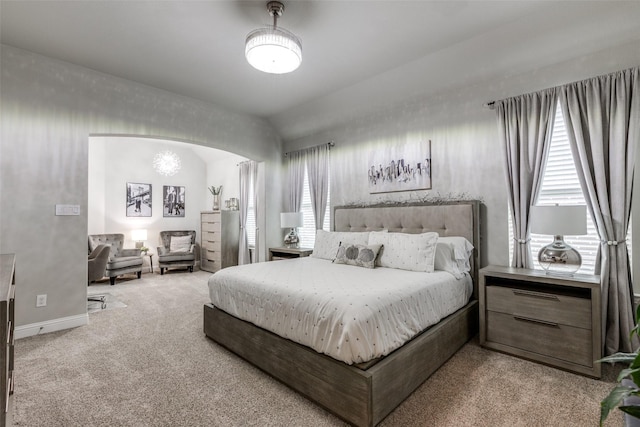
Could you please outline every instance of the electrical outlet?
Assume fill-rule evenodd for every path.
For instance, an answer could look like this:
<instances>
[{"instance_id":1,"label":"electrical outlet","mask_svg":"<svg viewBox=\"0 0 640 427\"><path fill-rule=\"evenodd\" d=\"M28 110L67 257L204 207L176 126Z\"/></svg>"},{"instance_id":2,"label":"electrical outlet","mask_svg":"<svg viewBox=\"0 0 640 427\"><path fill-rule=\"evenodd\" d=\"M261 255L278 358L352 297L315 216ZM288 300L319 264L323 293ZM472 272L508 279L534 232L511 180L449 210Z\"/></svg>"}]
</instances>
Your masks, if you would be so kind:
<instances>
[{"instance_id":1,"label":"electrical outlet","mask_svg":"<svg viewBox=\"0 0 640 427\"><path fill-rule=\"evenodd\" d=\"M37 295L36 303L36 307L43 307L47 305L47 294L40 294L42 295Z\"/></svg>"}]
</instances>

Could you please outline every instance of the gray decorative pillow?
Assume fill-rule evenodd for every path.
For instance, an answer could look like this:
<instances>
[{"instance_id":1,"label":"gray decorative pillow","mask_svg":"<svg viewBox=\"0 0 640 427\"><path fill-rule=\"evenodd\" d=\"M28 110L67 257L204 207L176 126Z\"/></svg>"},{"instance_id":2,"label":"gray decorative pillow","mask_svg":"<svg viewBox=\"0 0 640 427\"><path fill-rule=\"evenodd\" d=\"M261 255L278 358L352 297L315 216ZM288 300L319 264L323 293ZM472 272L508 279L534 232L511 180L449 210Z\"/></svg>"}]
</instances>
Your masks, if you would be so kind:
<instances>
[{"instance_id":1,"label":"gray decorative pillow","mask_svg":"<svg viewBox=\"0 0 640 427\"><path fill-rule=\"evenodd\" d=\"M382 245L378 244L374 245L367 245L347 243L341 242L335 258L332 262L339 264L345 264L368 268L375 268L375 262Z\"/></svg>"}]
</instances>

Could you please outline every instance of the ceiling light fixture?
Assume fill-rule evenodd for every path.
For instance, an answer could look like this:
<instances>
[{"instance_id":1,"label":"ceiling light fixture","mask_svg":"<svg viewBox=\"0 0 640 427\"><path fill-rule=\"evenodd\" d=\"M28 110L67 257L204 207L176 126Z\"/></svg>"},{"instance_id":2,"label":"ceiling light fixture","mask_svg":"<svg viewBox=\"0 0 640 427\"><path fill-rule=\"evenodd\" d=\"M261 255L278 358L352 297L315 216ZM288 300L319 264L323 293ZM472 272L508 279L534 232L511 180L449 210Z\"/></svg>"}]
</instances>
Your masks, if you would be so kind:
<instances>
[{"instance_id":1,"label":"ceiling light fixture","mask_svg":"<svg viewBox=\"0 0 640 427\"><path fill-rule=\"evenodd\" d=\"M156 154L153 160L153 166L156 171L160 174L166 176L172 176L176 174L181 168L181 161L177 154L169 150L165 150Z\"/></svg>"},{"instance_id":2,"label":"ceiling light fixture","mask_svg":"<svg viewBox=\"0 0 640 427\"><path fill-rule=\"evenodd\" d=\"M292 33L286 29L277 27L277 19L281 16L284 11L284 6L281 2L275 1L271 1L267 3L267 9L269 13L273 18L273 26L269 26L257 29L251 32L247 35L245 47L245 56L250 65L259 70L267 73L280 74L288 73L295 70L300 66L302 59L302 51L300 39Z\"/></svg>"}]
</instances>

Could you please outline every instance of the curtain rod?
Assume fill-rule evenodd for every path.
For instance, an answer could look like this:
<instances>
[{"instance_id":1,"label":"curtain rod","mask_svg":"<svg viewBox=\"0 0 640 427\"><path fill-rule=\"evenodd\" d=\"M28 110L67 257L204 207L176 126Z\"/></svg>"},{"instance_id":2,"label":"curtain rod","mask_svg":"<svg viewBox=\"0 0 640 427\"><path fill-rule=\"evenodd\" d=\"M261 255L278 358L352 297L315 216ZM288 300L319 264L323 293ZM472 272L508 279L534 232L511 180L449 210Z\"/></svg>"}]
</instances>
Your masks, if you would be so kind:
<instances>
[{"instance_id":1,"label":"curtain rod","mask_svg":"<svg viewBox=\"0 0 640 427\"><path fill-rule=\"evenodd\" d=\"M576 81L555 86L550 88L538 90L539 91L528 92L532 94L544 91L557 89L558 88L569 85L582 82L586 82L595 79L612 76L621 73L634 70L639 67L635 66L621 70L612 72ZM498 101L489 101L483 105L484 107L492 110L495 109L495 103ZM523 96L521 95L515 95L518 96ZM509 99L508 97L504 99Z\"/></svg>"},{"instance_id":2,"label":"curtain rod","mask_svg":"<svg viewBox=\"0 0 640 427\"><path fill-rule=\"evenodd\" d=\"M286 158L289 154L294 152L307 150L313 148L320 147L324 145L326 145L330 148L335 146L335 144L333 140L327 143L305 148L284 153L284 155Z\"/></svg>"}]
</instances>

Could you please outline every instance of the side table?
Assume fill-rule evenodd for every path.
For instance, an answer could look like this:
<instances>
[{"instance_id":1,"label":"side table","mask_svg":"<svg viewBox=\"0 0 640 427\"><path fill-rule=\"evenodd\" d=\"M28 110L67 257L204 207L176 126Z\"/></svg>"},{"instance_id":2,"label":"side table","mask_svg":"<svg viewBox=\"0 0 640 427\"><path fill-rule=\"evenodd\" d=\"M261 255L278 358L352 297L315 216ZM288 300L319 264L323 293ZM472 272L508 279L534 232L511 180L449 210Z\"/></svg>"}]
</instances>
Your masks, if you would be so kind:
<instances>
[{"instance_id":1,"label":"side table","mask_svg":"<svg viewBox=\"0 0 640 427\"><path fill-rule=\"evenodd\" d=\"M314 250L310 248L300 248L278 247L274 248L269 248L269 261L279 260L286 259L302 257L306 257L310 255Z\"/></svg>"},{"instance_id":2,"label":"side table","mask_svg":"<svg viewBox=\"0 0 640 427\"><path fill-rule=\"evenodd\" d=\"M153 273L153 253L142 254L143 257L147 257L149 258L150 268L150 272Z\"/></svg>"},{"instance_id":3,"label":"side table","mask_svg":"<svg viewBox=\"0 0 640 427\"><path fill-rule=\"evenodd\" d=\"M596 378L601 378L601 364L594 362L602 357L601 310L600 277L593 275L560 276L547 274L543 271L497 266L489 266L480 270L479 296L480 316L480 342L482 346Z\"/></svg>"}]
</instances>

